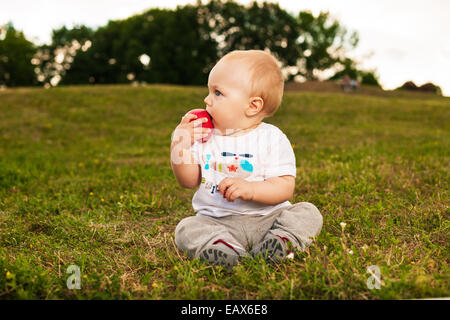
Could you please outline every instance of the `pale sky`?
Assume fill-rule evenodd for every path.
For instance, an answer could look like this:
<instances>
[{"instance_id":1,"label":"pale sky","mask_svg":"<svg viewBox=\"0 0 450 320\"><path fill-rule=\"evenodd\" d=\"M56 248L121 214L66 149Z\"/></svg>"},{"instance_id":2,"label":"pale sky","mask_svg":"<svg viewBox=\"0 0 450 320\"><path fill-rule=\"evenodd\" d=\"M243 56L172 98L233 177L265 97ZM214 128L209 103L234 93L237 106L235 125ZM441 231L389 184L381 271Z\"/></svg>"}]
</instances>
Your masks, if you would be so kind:
<instances>
[{"instance_id":1,"label":"pale sky","mask_svg":"<svg viewBox=\"0 0 450 320\"><path fill-rule=\"evenodd\" d=\"M356 30L360 37L359 46L349 55L364 62L361 66L367 69L376 69L384 89L393 89L412 79L418 86L430 81L440 86L445 96L450 96L450 21L448 17L450 12L450 0L380 0L376 1L346 0L306 0L298 1L278 0L279 5L293 15L302 10L309 10L316 14L322 11L327 11L349 30ZM64 25L71 27L75 24L82 24L95 28L106 24L109 20L122 19L154 7L174 8L178 5L196 2L192 0L79 0L75 1L53 0L30 1L22 0L0 0L0 25L12 20L16 29L23 31L28 39L38 44L50 42L51 31ZM238 0L237 2L248 4L250 0Z\"/></svg>"}]
</instances>

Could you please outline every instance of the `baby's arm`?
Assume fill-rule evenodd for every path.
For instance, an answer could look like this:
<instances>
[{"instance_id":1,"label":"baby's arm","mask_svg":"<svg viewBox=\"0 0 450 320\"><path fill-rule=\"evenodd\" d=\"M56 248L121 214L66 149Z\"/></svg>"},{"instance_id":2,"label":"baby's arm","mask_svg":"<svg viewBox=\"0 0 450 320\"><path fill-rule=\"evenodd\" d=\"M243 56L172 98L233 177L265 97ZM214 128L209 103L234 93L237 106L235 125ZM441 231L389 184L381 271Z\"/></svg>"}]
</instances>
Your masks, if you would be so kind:
<instances>
[{"instance_id":1,"label":"baby's arm","mask_svg":"<svg viewBox=\"0 0 450 320\"><path fill-rule=\"evenodd\" d=\"M270 205L275 205L290 199L293 195L295 187L295 177L288 175L284 176L275 177L262 181L249 181L239 178L226 178L222 180L218 186L219 192L229 201L233 201L238 198L257 202Z\"/></svg>"},{"instance_id":2,"label":"baby's arm","mask_svg":"<svg viewBox=\"0 0 450 320\"><path fill-rule=\"evenodd\" d=\"M190 158L190 163L183 163L177 164L173 161L171 161L171 166L174 173L176 179L180 185L185 188L193 188L197 187L200 183L201 179L201 169L199 164L195 164L190 153L190 149L185 149L177 148L176 144L172 143L171 150L171 154L178 153L181 158L186 153Z\"/></svg>"},{"instance_id":3,"label":"baby's arm","mask_svg":"<svg viewBox=\"0 0 450 320\"><path fill-rule=\"evenodd\" d=\"M295 178L289 175L283 176L270 178L264 181L259 181L251 183L254 190L254 195L252 201L258 202L271 205L275 205L291 199L294 193L295 185Z\"/></svg>"}]
</instances>

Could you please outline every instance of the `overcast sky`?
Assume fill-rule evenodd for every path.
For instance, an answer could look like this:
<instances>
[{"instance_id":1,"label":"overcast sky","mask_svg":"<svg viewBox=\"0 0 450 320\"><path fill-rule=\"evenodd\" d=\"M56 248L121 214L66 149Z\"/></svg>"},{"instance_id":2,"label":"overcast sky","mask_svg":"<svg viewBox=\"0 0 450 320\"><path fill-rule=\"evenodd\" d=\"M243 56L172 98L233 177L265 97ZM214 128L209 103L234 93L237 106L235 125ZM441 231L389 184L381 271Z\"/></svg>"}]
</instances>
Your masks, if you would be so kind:
<instances>
[{"instance_id":1,"label":"overcast sky","mask_svg":"<svg viewBox=\"0 0 450 320\"><path fill-rule=\"evenodd\" d=\"M351 56L365 62L361 65L367 69L376 69L384 89L394 89L411 79L418 85L428 82L433 82L441 87L445 95L450 96L450 0L380 0L376 1L346 0L309 0L295 1L279 0L280 6L293 14L297 14L300 10L309 10L315 13L327 11L349 29L357 31L360 37L360 43ZM94 28L106 24L108 20L121 19L153 7L174 8L178 5L196 2L191 0L78 0L74 1L52 0L31 1L21 0L0 0L0 25L12 21L16 29L23 30L28 39L38 44L50 42L51 30L65 25L69 28L75 24L84 24ZM237 2L246 4L252 1L238 0Z\"/></svg>"}]
</instances>

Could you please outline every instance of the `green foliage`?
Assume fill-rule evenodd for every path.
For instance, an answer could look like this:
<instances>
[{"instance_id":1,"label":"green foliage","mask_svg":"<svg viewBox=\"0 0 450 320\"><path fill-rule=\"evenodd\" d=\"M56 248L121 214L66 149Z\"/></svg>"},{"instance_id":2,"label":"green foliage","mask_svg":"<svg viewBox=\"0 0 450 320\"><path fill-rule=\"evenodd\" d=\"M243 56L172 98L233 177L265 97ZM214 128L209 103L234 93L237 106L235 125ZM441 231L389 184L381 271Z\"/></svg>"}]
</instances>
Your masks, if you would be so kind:
<instances>
[{"instance_id":1,"label":"green foliage","mask_svg":"<svg viewBox=\"0 0 450 320\"><path fill-rule=\"evenodd\" d=\"M263 261L248 259L231 271L186 258L175 248L174 230L180 220L193 214L191 202L194 190L179 188L171 170L168 151L172 132L187 109L202 104L207 88L152 85L140 87L124 86L79 86L45 89L37 88L8 89L0 92L0 234L0 299L411 299L449 296L448 262L449 198L450 103L448 98L427 95L394 93L380 97L359 95L287 92L279 111L268 120L286 133L292 143L297 161L296 189L291 202L309 201L319 208L324 218L323 229L310 249L296 254L295 259L276 266L267 265ZM81 273L81 290L71 290L66 287L69 265L79 265ZM381 273L382 288L370 290L367 286L367 267L377 264Z\"/></svg>"},{"instance_id":2,"label":"green foliage","mask_svg":"<svg viewBox=\"0 0 450 320\"><path fill-rule=\"evenodd\" d=\"M263 50L268 49L277 56L284 66L295 65L299 55L299 47L295 44L298 37L298 25L296 19L275 3L263 2L261 5L256 2L251 3L248 7L241 5L233 1L222 2L222 1L213 0L203 6L199 7L202 21L209 21L209 25L211 25L215 40L218 42L218 55L221 56L233 50L248 50L252 49Z\"/></svg>"},{"instance_id":3,"label":"green foliage","mask_svg":"<svg viewBox=\"0 0 450 320\"><path fill-rule=\"evenodd\" d=\"M27 40L22 32L15 30L11 22L4 26L0 26L0 85L13 86L29 86L36 83L34 75L34 67L31 63L31 60L36 50L36 49L33 43Z\"/></svg>"},{"instance_id":4,"label":"green foliage","mask_svg":"<svg viewBox=\"0 0 450 320\"><path fill-rule=\"evenodd\" d=\"M35 57L36 65L35 69L29 62L34 52L28 50L23 40L20 49L7 48L10 56L17 57L26 56L27 69L3 71L4 76L14 74L11 78L27 77L28 81L9 81L7 86L22 85L29 85L38 83L55 86L59 84L119 83L141 82L150 83L168 83L190 85L198 85L206 83L208 73L218 59L230 51L251 49L270 50L289 72L287 80L291 80L297 76L302 76L309 80L316 80L318 72L330 69L338 69L343 65L346 54L357 45L358 39L356 32L350 33L338 21L331 18L328 13L320 13L317 17L308 12L301 12L295 17L275 3L265 2L261 3L255 2L245 6L233 1L212 0L205 4L198 2L194 5L179 6L173 10L155 8L123 20L114 20L95 30L82 25L69 29L64 26L53 31L51 44L39 47ZM10 64L0 61L0 68ZM372 80L368 74L367 81Z\"/></svg>"},{"instance_id":5,"label":"green foliage","mask_svg":"<svg viewBox=\"0 0 450 320\"><path fill-rule=\"evenodd\" d=\"M299 64L299 70L298 74L304 77L308 80L316 80L317 76L316 72L332 68L342 63L345 57L346 51L353 49L359 43L359 37L355 31L349 35L347 29L340 24L337 20L331 19L328 12L321 12L316 18L311 12L305 11L301 11L298 16L299 24L299 38L298 43L301 53Z\"/></svg>"},{"instance_id":6,"label":"green foliage","mask_svg":"<svg viewBox=\"0 0 450 320\"><path fill-rule=\"evenodd\" d=\"M378 77L375 72L376 71L360 71L361 83L362 84L380 87Z\"/></svg>"},{"instance_id":7,"label":"green foliage","mask_svg":"<svg viewBox=\"0 0 450 320\"><path fill-rule=\"evenodd\" d=\"M67 77L67 71L74 68L73 59L76 56L82 56L79 51L83 52L82 48L88 41L92 41L94 34L94 30L85 26L81 25L79 26L75 26L71 29L68 29L64 26L59 29L53 30L52 35L52 41L50 45L42 45L39 49L35 57L39 62L37 68L37 75L39 83L52 83L52 78L57 77L59 81L55 85ZM71 83L82 83L86 81L77 82L72 80Z\"/></svg>"},{"instance_id":8,"label":"green foliage","mask_svg":"<svg viewBox=\"0 0 450 320\"><path fill-rule=\"evenodd\" d=\"M215 43L210 39L203 38L203 27L197 22L197 8L188 5L172 10L151 9L143 14L134 16L124 20L111 21L104 27L98 29L92 39L92 47L88 51L77 54L71 67L63 81L64 84L77 83L128 83L132 81L185 84L200 84L206 82L208 69L204 67L210 65L216 60ZM150 63L146 66L138 59L144 54L150 57Z\"/></svg>"},{"instance_id":9,"label":"green foliage","mask_svg":"<svg viewBox=\"0 0 450 320\"><path fill-rule=\"evenodd\" d=\"M94 31L90 28L83 25L79 25L72 28L73 29L68 29L64 26L59 29L52 30L52 49L63 46L69 43L71 43L75 40L80 43L84 43L88 40L92 40L94 35Z\"/></svg>"},{"instance_id":10,"label":"green foliage","mask_svg":"<svg viewBox=\"0 0 450 320\"><path fill-rule=\"evenodd\" d=\"M335 73L329 80L340 80L346 75L353 79L358 80L361 84L380 87L379 81L375 71L367 71L358 69L356 62L349 58L345 58L342 62L343 69L340 71Z\"/></svg>"}]
</instances>

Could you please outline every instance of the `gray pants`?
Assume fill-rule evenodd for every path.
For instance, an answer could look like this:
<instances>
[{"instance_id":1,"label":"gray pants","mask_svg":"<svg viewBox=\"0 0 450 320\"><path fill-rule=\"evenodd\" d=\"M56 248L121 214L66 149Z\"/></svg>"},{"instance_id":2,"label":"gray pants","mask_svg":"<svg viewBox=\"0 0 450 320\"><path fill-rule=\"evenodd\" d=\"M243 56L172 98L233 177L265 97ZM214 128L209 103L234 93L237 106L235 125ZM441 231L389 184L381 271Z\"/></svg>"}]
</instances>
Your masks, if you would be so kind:
<instances>
[{"instance_id":1,"label":"gray pants","mask_svg":"<svg viewBox=\"0 0 450 320\"><path fill-rule=\"evenodd\" d=\"M278 209L267 215L234 215L217 218L208 216L200 215L188 217L180 221L175 230L175 243L180 250L187 253L192 258L198 257L200 252L207 247L221 240L232 246L242 256L250 251L252 247L261 242L266 237L270 235L275 235L287 238L295 248L301 251L310 245L314 237L318 235L322 227L323 218L319 211L313 204L306 202L302 202Z\"/></svg>"}]
</instances>

